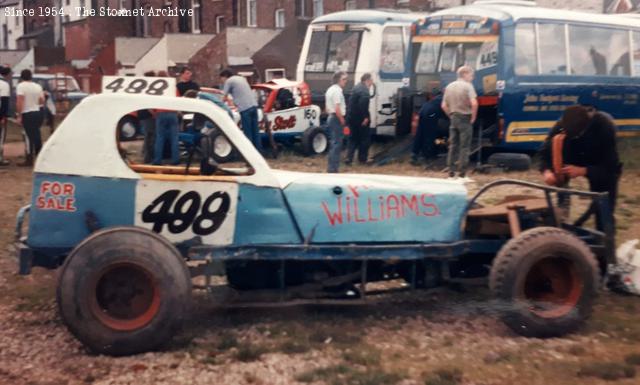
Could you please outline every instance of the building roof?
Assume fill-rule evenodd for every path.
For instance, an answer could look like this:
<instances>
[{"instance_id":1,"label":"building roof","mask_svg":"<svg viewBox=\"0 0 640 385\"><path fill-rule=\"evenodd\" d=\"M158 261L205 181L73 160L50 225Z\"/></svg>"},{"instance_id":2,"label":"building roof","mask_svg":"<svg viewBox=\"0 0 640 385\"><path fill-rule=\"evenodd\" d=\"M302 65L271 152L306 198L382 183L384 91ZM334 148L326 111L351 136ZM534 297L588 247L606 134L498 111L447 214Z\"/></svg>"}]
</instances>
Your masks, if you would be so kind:
<instances>
[{"instance_id":1,"label":"building roof","mask_svg":"<svg viewBox=\"0 0 640 385\"><path fill-rule=\"evenodd\" d=\"M593 13L544 8L530 5L514 5L514 1L487 1L483 2L478 2L471 5L450 8L433 13L428 17L434 17L448 15L463 15L481 17L487 17L498 20L515 22L521 19L528 19L581 22L617 26L628 26L640 27L640 20L629 17L623 17L620 15L599 15L595 18Z\"/></svg>"},{"instance_id":2,"label":"building roof","mask_svg":"<svg viewBox=\"0 0 640 385\"><path fill-rule=\"evenodd\" d=\"M253 64L252 56L282 31L281 29L272 29L245 27L226 27L227 53L228 64L232 66L249 65Z\"/></svg>"},{"instance_id":3,"label":"building roof","mask_svg":"<svg viewBox=\"0 0 640 385\"><path fill-rule=\"evenodd\" d=\"M125 66L134 65L154 46L160 41L160 38L121 37L116 37L115 42L116 62L118 62Z\"/></svg>"},{"instance_id":4,"label":"building roof","mask_svg":"<svg viewBox=\"0 0 640 385\"><path fill-rule=\"evenodd\" d=\"M298 55L291 55L291 52L300 52L303 44L307 28L309 24L309 20L299 19L284 28L281 33L276 36L255 53L251 58L258 69L261 72L269 68L285 68L287 76L294 76L298 60Z\"/></svg>"},{"instance_id":5,"label":"building roof","mask_svg":"<svg viewBox=\"0 0 640 385\"><path fill-rule=\"evenodd\" d=\"M21 61L29 52L28 50L0 50L0 65L8 65L9 67L13 67Z\"/></svg>"},{"instance_id":6,"label":"building roof","mask_svg":"<svg viewBox=\"0 0 640 385\"><path fill-rule=\"evenodd\" d=\"M383 24L387 22L405 22L410 23L417 20L422 17L426 17L427 13L410 12L378 10L349 10L328 14L317 18L312 21L312 24L341 23L370 23Z\"/></svg>"},{"instance_id":7,"label":"building roof","mask_svg":"<svg viewBox=\"0 0 640 385\"><path fill-rule=\"evenodd\" d=\"M183 34L174 33L170 34L165 34L168 56L168 61L177 64L181 64L188 63L191 58L210 41L216 36L213 34Z\"/></svg>"}]
</instances>

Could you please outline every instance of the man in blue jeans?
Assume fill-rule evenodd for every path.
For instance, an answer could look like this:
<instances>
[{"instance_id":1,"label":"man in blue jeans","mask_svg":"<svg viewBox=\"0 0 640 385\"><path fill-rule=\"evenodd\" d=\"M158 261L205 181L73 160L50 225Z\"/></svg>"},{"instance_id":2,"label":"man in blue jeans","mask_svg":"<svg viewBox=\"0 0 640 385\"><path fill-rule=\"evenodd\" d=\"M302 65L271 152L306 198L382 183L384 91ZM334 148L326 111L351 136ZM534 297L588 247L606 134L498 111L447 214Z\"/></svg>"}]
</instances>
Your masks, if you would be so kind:
<instances>
[{"instance_id":1,"label":"man in blue jeans","mask_svg":"<svg viewBox=\"0 0 640 385\"><path fill-rule=\"evenodd\" d=\"M179 125L177 113L173 111L161 110L156 110L155 118L156 124L156 133L154 150L153 163L155 165L162 165L165 143L168 142L170 147L170 164L177 165L180 163L178 140L178 125Z\"/></svg>"},{"instance_id":2,"label":"man in blue jeans","mask_svg":"<svg viewBox=\"0 0 640 385\"><path fill-rule=\"evenodd\" d=\"M244 77L237 75L230 69L225 69L220 74L221 81L224 83L223 90L224 94L232 96L234 103L237 107L241 117L241 123L243 131L247 137L253 144L256 149L261 152L262 148L261 137L259 131L257 106L258 106L257 100L255 94Z\"/></svg>"},{"instance_id":3,"label":"man in blue jeans","mask_svg":"<svg viewBox=\"0 0 640 385\"><path fill-rule=\"evenodd\" d=\"M333 85L328 88L325 94L325 108L328 115L329 115L327 124L329 128L330 144L328 159L328 173L335 173L339 172L340 155L342 147L343 136L349 134L349 128L346 121L346 105L343 90L347 83L348 76L345 72L339 71L333 74Z\"/></svg>"}]
</instances>

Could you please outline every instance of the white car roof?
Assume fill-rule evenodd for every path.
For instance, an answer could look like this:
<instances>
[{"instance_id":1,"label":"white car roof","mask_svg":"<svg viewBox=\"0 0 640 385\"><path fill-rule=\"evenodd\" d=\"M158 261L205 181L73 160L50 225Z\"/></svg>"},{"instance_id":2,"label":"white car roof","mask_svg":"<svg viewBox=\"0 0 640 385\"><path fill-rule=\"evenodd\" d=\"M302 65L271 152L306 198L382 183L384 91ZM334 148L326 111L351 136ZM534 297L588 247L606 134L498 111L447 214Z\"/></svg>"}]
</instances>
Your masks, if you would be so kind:
<instances>
[{"instance_id":1,"label":"white car roof","mask_svg":"<svg viewBox=\"0 0 640 385\"><path fill-rule=\"evenodd\" d=\"M34 171L41 173L139 179L140 175L128 167L121 157L117 148L116 131L118 121L124 116L135 111L147 109L158 109L195 112L206 115L217 124L255 170L254 174L247 178L246 182L258 185L270 186L275 184L267 163L225 111L208 101L188 98L141 95L115 94L99 94L86 97L74 108L47 141L38 157Z\"/></svg>"}]
</instances>

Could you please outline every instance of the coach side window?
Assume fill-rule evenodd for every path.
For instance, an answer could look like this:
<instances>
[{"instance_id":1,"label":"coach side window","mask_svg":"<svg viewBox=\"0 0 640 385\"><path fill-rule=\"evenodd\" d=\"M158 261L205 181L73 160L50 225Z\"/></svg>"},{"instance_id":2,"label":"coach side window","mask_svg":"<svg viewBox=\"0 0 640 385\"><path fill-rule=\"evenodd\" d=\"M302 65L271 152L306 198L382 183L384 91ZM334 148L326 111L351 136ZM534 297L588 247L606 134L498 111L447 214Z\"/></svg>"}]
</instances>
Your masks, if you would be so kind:
<instances>
[{"instance_id":1,"label":"coach side window","mask_svg":"<svg viewBox=\"0 0 640 385\"><path fill-rule=\"evenodd\" d=\"M516 44L515 73L518 75L533 75L538 74L538 68L536 50L536 41L534 23L521 23L516 26Z\"/></svg>"},{"instance_id":2,"label":"coach side window","mask_svg":"<svg viewBox=\"0 0 640 385\"><path fill-rule=\"evenodd\" d=\"M570 52L570 58L573 74L578 75L592 75L603 76L607 75L630 76L629 45L629 35L627 31L608 28L570 25L569 30Z\"/></svg>"},{"instance_id":3,"label":"coach side window","mask_svg":"<svg viewBox=\"0 0 640 385\"><path fill-rule=\"evenodd\" d=\"M383 37L381 53L380 71L390 73L404 73L404 53L403 34L402 27L386 27L383 32Z\"/></svg>"},{"instance_id":4,"label":"coach side window","mask_svg":"<svg viewBox=\"0 0 640 385\"><path fill-rule=\"evenodd\" d=\"M563 75L567 74L566 51L564 24L538 24L538 31L539 52L544 53L541 57L541 63L540 74L546 74Z\"/></svg>"}]
</instances>

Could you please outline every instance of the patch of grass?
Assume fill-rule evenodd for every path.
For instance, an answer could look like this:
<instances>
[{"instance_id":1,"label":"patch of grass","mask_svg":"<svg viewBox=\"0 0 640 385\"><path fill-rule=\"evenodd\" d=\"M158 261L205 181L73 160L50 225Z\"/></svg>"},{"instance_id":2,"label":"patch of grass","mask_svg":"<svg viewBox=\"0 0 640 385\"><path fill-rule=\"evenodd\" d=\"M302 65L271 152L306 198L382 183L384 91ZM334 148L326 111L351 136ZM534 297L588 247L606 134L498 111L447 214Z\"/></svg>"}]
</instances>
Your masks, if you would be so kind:
<instances>
[{"instance_id":1,"label":"patch of grass","mask_svg":"<svg viewBox=\"0 0 640 385\"><path fill-rule=\"evenodd\" d=\"M379 366L381 359L381 355L380 351L374 348L364 346L364 347L355 349L351 349L343 353L343 359L347 362L358 365L367 366Z\"/></svg>"},{"instance_id":2,"label":"patch of grass","mask_svg":"<svg viewBox=\"0 0 640 385\"><path fill-rule=\"evenodd\" d=\"M307 383L322 381L330 385L392 385L402 380L402 376L396 373L391 373L378 369L358 370L344 364L340 364L327 367L311 370L300 374L295 377L296 381Z\"/></svg>"},{"instance_id":3,"label":"patch of grass","mask_svg":"<svg viewBox=\"0 0 640 385\"><path fill-rule=\"evenodd\" d=\"M625 362L629 365L631 365L640 366L640 353L634 353L627 355L625 358Z\"/></svg>"},{"instance_id":4,"label":"patch of grass","mask_svg":"<svg viewBox=\"0 0 640 385\"><path fill-rule=\"evenodd\" d=\"M425 385L456 385L461 383L463 379L463 372L458 368L444 368L436 370L434 373L429 374L425 380Z\"/></svg>"},{"instance_id":5,"label":"patch of grass","mask_svg":"<svg viewBox=\"0 0 640 385\"><path fill-rule=\"evenodd\" d=\"M316 343L324 343L327 341L334 343L345 345L353 345L359 343L362 337L360 331L342 325L332 324L330 325L324 325L317 328L314 332L309 335L309 341Z\"/></svg>"},{"instance_id":6,"label":"patch of grass","mask_svg":"<svg viewBox=\"0 0 640 385\"><path fill-rule=\"evenodd\" d=\"M587 351L583 346L577 345L572 345L567 349L567 353L568 353L575 356L581 356L585 355Z\"/></svg>"},{"instance_id":7,"label":"patch of grass","mask_svg":"<svg viewBox=\"0 0 640 385\"><path fill-rule=\"evenodd\" d=\"M640 195L633 197L627 197L623 199L623 203L631 205L640 205Z\"/></svg>"},{"instance_id":8,"label":"patch of grass","mask_svg":"<svg viewBox=\"0 0 640 385\"><path fill-rule=\"evenodd\" d=\"M221 351L225 351L238 346L238 342L236 337L234 334L228 333L224 333L220 338L216 347L217 349Z\"/></svg>"},{"instance_id":9,"label":"patch of grass","mask_svg":"<svg viewBox=\"0 0 640 385\"><path fill-rule=\"evenodd\" d=\"M312 348L311 344L305 340L297 340L289 339L280 344L277 350L287 354L298 354L305 353L311 350Z\"/></svg>"},{"instance_id":10,"label":"patch of grass","mask_svg":"<svg viewBox=\"0 0 640 385\"><path fill-rule=\"evenodd\" d=\"M516 357L512 352L508 351L501 351L497 352L491 352L486 354L483 360L486 364L495 364L507 362L511 362L515 361Z\"/></svg>"},{"instance_id":11,"label":"patch of grass","mask_svg":"<svg viewBox=\"0 0 640 385\"><path fill-rule=\"evenodd\" d=\"M625 217L630 218L634 216L634 212L633 211L626 208L618 208L618 214L619 214Z\"/></svg>"},{"instance_id":12,"label":"patch of grass","mask_svg":"<svg viewBox=\"0 0 640 385\"><path fill-rule=\"evenodd\" d=\"M328 367L310 370L299 374L295 377L296 381L308 383L327 379L328 378L333 378L345 375L353 370L351 368L343 364L331 366Z\"/></svg>"},{"instance_id":13,"label":"patch of grass","mask_svg":"<svg viewBox=\"0 0 640 385\"><path fill-rule=\"evenodd\" d=\"M610 362L594 362L587 364L583 364L580 368L577 375L580 377L593 377L611 381L626 378L631 378L635 377L636 372L634 367L622 363Z\"/></svg>"},{"instance_id":14,"label":"patch of grass","mask_svg":"<svg viewBox=\"0 0 640 385\"><path fill-rule=\"evenodd\" d=\"M267 353L268 349L264 346L251 344L252 343L243 343L238 345L238 349L235 354L235 358L240 361L245 362L250 362L259 360L263 354Z\"/></svg>"},{"instance_id":15,"label":"patch of grass","mask_svg":"<svg viewBox=\"0 0 640 385\"><path fill-rule=\"evenodd\" d=\"M31 283L24 281L19 281L15 287L14 291L19 302L16 304L14 309L19 312L28 312L42 310L51 304L55 296L54 292L54 288L47 285L43 285L36 283Z\"/></svg>"}]
</instances>

